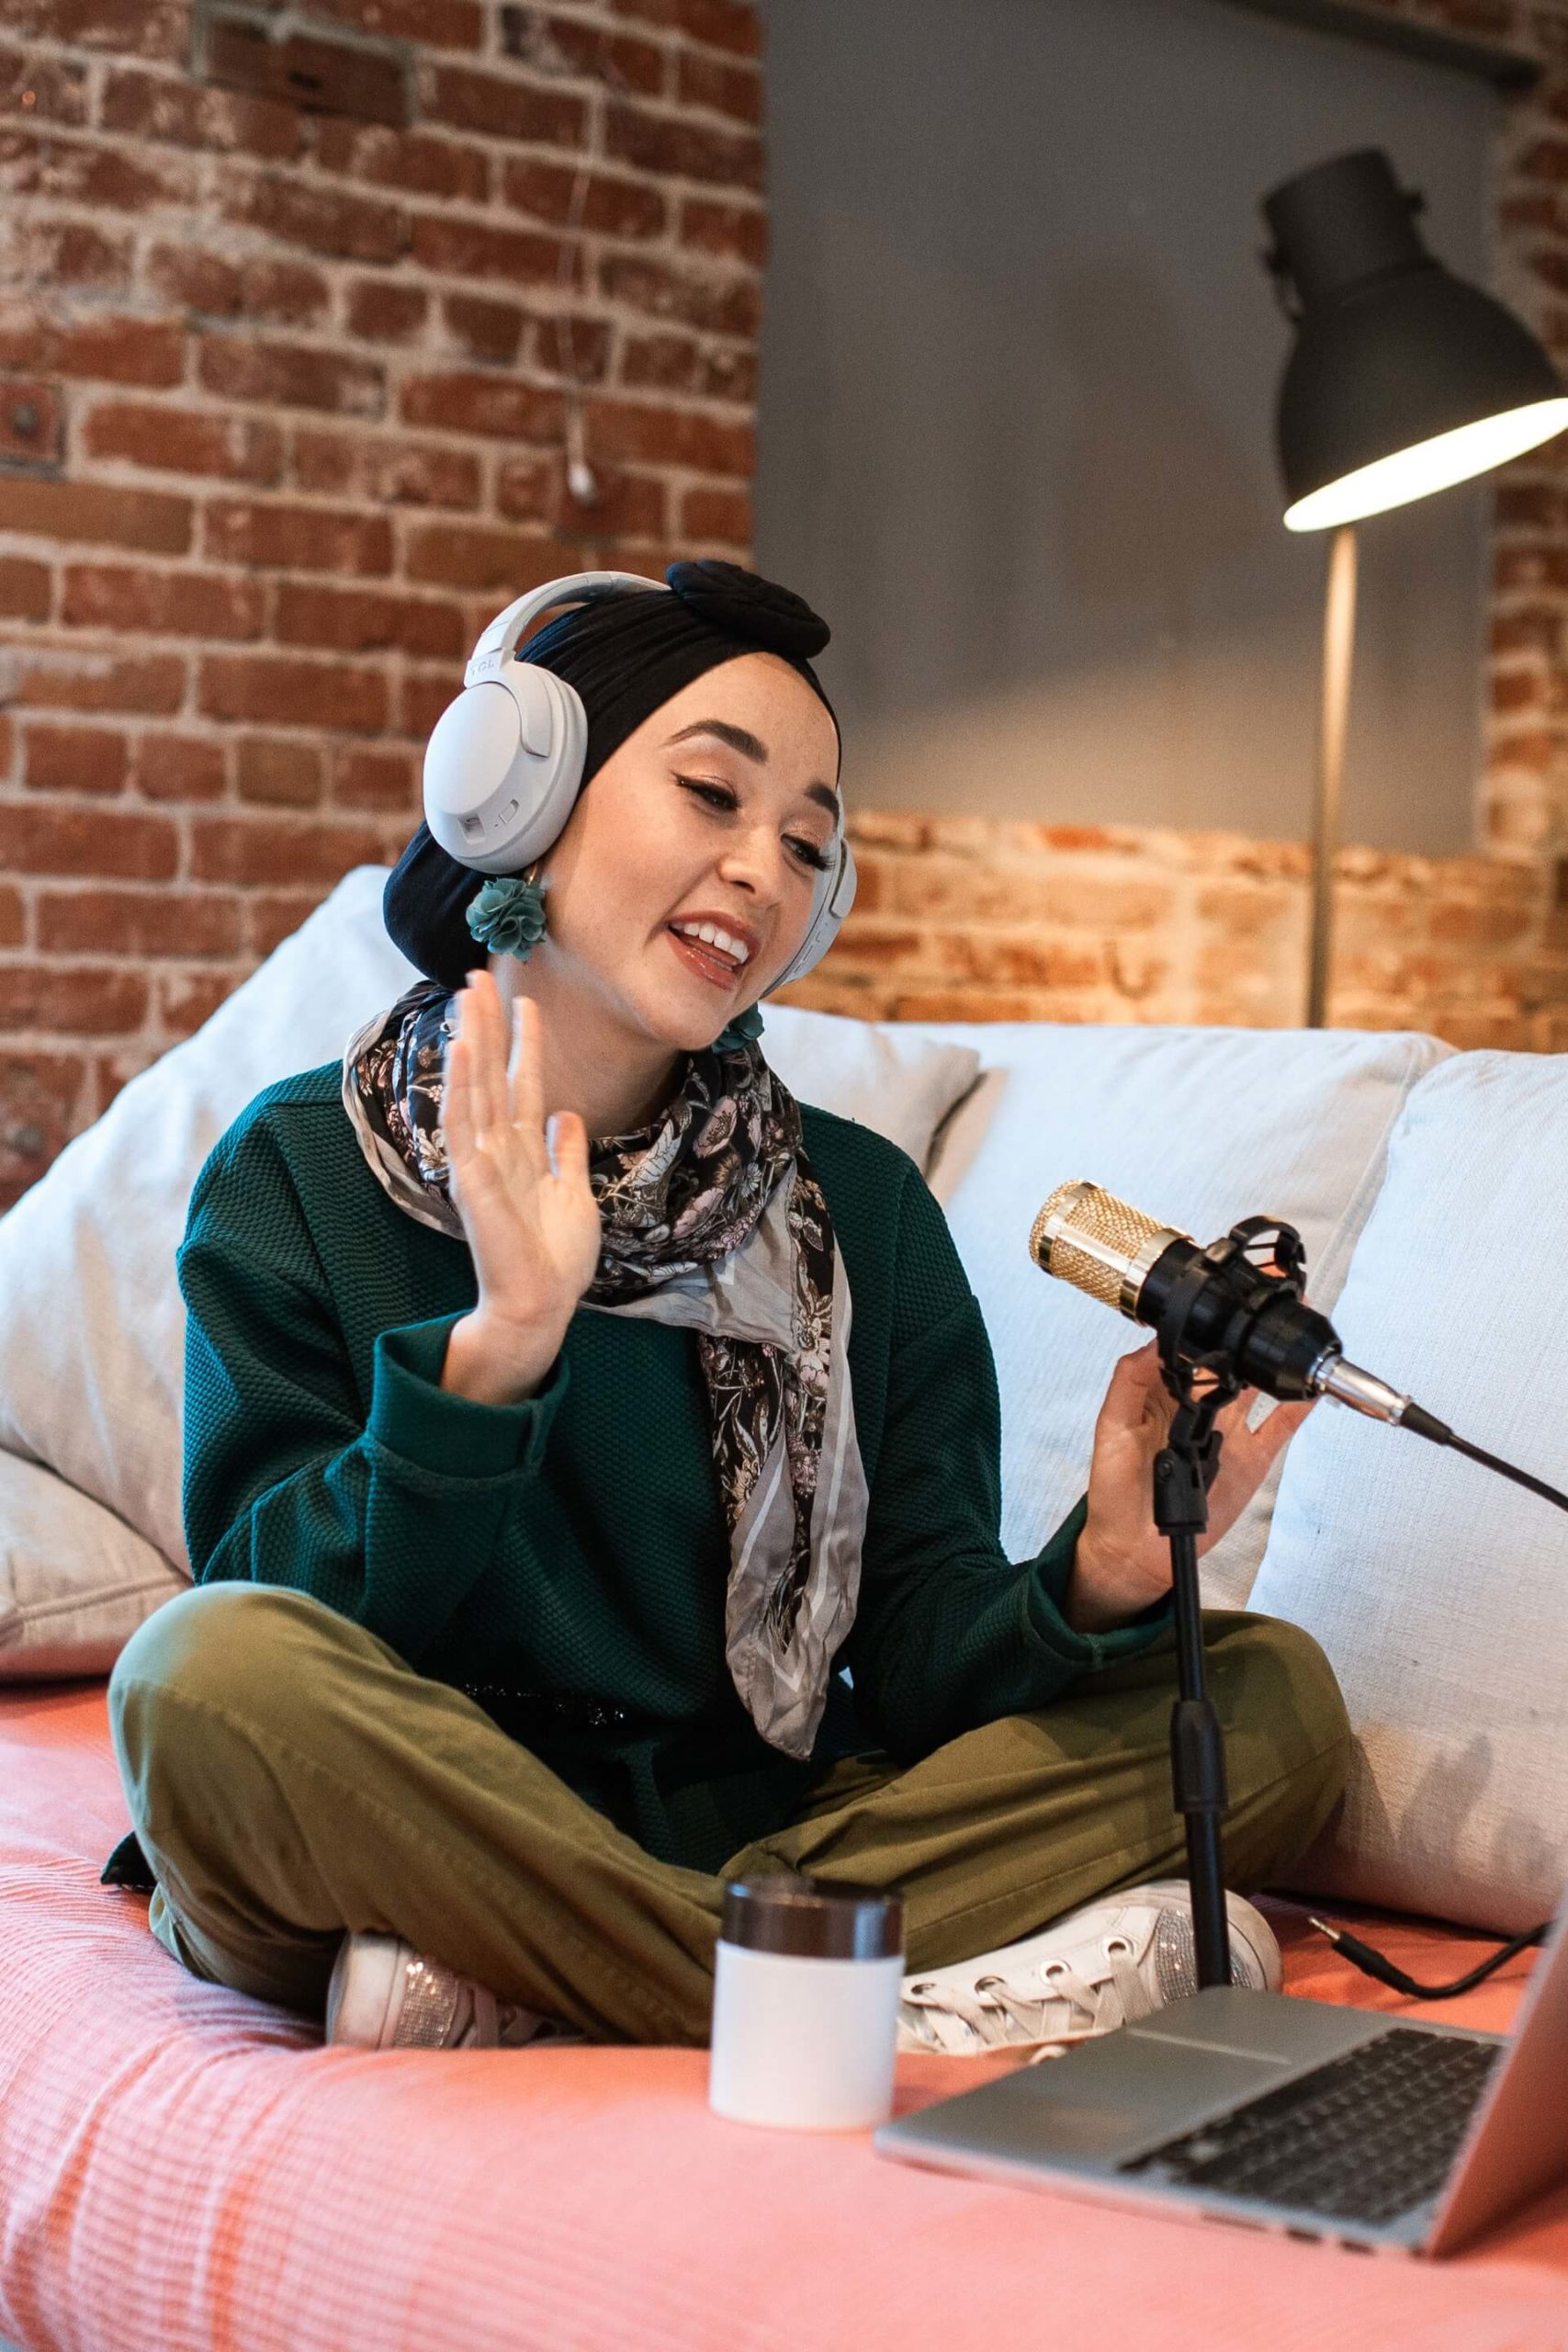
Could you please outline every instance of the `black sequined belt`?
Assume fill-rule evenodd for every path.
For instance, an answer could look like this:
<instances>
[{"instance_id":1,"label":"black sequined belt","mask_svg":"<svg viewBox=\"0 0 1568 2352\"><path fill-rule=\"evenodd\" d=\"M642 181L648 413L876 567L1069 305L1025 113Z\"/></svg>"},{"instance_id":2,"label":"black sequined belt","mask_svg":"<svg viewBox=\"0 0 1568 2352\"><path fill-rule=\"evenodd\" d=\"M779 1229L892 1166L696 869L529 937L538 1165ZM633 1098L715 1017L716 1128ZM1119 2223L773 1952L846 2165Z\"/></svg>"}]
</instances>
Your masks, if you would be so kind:
<instances>
[{"instance_id":1,"label":"black sequined belt","mask_svg":"<svg viewBox=\"0 0 1568 2352\"><path fill-rule=\"evenodd\" d=\"M543 1733L583 1734L625 1729L638 1720L632 1712L582 1692L526 1690L498 1683L480 1682L457 1685L513 1737L522 1739Z\"/></svg>"}]
</instances>

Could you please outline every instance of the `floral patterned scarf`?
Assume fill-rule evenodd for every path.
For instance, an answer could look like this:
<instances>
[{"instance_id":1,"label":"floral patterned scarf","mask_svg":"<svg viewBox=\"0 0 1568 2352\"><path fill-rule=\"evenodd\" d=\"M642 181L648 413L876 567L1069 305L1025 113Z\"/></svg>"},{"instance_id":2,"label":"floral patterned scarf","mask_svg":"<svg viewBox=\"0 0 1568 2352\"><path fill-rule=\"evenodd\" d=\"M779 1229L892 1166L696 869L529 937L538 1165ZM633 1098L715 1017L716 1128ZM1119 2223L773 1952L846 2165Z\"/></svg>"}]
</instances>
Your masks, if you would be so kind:
<instances>
[{"instance_id":1,"label":"floral patterned scarf","mask_svg":"<svg viewBox=\"0 0 1568 2352\"><path fill-rule=\"evenodd\" d=\"M798 1104L751 1044L691 1053L677 1093L645 1128L590 1142L590 1181L602 1214L601 1259L581 1306L694 1328L710 1405L712 1441L732 1554L726 1608L726 1657L739 1694L766 1741L798 1758L809 1756L822 1714L833 1658L854 1621L868 1497L856 1438L847 1353L852 1308L846 1274L824 1197L804 1151ZM438 981L422 980L352 1037L344 1056L343 1100L371 1168L394 1202L420 1222L461 1238L464 1229L450 1193L441 1111L446 1042L453 1033L453 997Z\"/></svg>"}]
</instances>

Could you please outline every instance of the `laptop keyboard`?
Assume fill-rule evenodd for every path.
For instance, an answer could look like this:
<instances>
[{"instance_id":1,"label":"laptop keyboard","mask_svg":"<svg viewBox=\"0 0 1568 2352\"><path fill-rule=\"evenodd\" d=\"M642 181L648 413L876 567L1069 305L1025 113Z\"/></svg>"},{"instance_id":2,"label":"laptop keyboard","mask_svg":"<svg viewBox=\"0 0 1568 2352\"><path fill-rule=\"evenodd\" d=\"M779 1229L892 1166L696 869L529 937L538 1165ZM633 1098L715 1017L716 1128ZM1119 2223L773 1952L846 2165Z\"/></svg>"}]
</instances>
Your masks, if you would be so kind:
<instances>
[{"instance_id":1,"label":"laptop keyboard","mask_svg":"<svg viewBox=\"0 0 1568 2352\"><path fill-rule=\"evenodd\" d=\"M1444 2183L1500 2050L1494 2045L1399 2027L1217 2120L1172 2140L1120 2168L1129 2174L1156 2173L1168 2180L1369 2223L1388 2223L1436 2194Z\"/></svg>"}]
</instances>

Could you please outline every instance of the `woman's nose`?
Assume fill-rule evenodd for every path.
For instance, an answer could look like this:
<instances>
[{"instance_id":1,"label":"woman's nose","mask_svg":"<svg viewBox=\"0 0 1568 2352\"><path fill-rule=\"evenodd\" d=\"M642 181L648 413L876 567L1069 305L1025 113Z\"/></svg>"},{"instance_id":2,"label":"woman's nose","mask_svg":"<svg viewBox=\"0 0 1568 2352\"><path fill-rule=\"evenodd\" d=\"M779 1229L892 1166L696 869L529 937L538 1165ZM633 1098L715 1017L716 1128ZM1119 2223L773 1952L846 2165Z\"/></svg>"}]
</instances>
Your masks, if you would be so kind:
<instances>
[{"instance_id":1,"label":"woman's nose","mask_svg":"<svg viewBox=\"0 0 1568 2352\"><path fill-rule=\"evenodd\" d=\"M783 865L785 853L782 843L774 845L765 839L730 843L720 855L716 870L725 881L750 891L758 899L768 902L778 898L783 888Z\"/></svg>"}]
</instances>

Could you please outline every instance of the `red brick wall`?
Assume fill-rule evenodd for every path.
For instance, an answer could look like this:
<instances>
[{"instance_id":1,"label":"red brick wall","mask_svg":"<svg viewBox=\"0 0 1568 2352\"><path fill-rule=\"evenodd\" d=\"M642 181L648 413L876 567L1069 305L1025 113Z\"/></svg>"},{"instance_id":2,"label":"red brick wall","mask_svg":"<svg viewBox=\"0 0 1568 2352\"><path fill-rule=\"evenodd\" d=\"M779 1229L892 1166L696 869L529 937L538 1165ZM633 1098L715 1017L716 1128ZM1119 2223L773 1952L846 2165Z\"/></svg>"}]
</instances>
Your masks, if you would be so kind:
<instances>
[{"instance_id":1,"label":"red brick wall","mask_svg":"<svg viewBox=\"0 0 1568 2352\"><path fill-rule=\"evenodd\" d=\"M856 903L829 959L786 992L788 1001L872 1019L1175 1022L1293 1027L1304 1021L1309 892L1306 846L1234 835L869 812L851 820L859 876ZM1441 860L1349 847L1338 856L1331 1021L1343 1026L1427 1029L1459 1046L1568 1051L1568 865L1478 855Z\"/></svg>"},{"instance_id":2,"label":"red brick wall","mask_svg":"<svg viewBox=\"0 0 1568 2352\"><path fill-rule=\"evenodd\" d=\"M133 1072L196 1025L351 865L395 856L417 820L420 750L482 625L507 598L555 573L607 563L657 574L674 553L748 553L762 211L759 22L746 0L562 0L547 7L477 0L310 0L315 19L402 45L412 62L412 123L400 131L197 83L187 0L6 0L0 20L0 1206L14 1197ZM575 384L598 503L575 502L564 479L567 384Z\"/></svg>"},{"instance_id":3,"label":"red brick wall","mask_svg":"<svg viewBox=\"0 0 1568 2352\"><path fill-rule=\"evenodd\" d=\"M194 82L188 0L7 0L0 17L0 1206L17 1195L131 1073L197 1023L353 863L395 855L417 818L419 751L477 631L503 599L552 572L609 561L656 572L674 552L748 551L756 344L764 246L758 23L748 0L312 0L315 19L411 48L414 119L401 133ZM1304 853L1234 837L981 825L888 812L856 819L862 899L831 960L791 998L890 1016L1296 1021L1304 947ZM1513 467L1497 487L1491 725L1477 841L1492 856L1438 862L1346 852L1336 1018L1435 1029L1460 1041L1568 1049L1568 446ZM1368 0L1520 47L1548 68L1540 88L1510 105L1500 187L1498 285L1568 363L1568 0ZM577 503L564 480L570 387L601 495Z\"/></svg>"}]
</instances>

